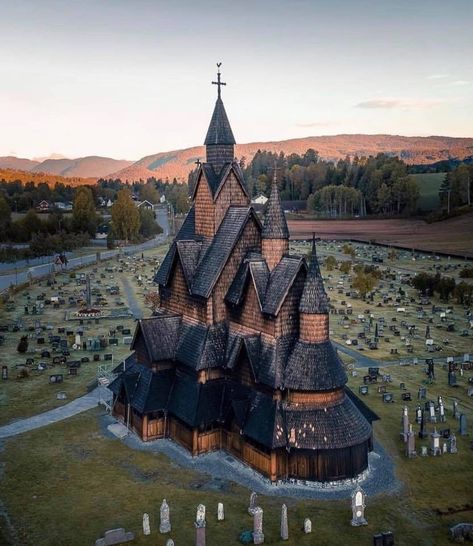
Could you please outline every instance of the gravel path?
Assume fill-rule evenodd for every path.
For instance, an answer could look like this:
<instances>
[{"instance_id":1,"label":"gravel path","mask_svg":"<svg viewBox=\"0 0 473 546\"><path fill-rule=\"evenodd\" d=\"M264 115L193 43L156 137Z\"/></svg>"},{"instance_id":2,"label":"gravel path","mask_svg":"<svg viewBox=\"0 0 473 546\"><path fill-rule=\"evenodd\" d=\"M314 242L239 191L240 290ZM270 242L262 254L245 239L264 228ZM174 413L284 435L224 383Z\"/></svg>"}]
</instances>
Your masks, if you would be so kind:
<instances>
[{"instance_id":1,"label":"gravel path","mask_svg":"<svg viewBox=\"0 0 473 546\"><path fill-rule=\"evenodd\" d=\"M255 471L238 460L232 455L223 451L217 451L195 457L191 456L183 447L169 439L164 439L147 442L143 442L135 434L130 433L122 442L131 449L151 453L158 453L166 455L176 465L202 473L203 477L201 488L205 490L225 490L230 482L234 482L250 490L266 496L290 497L302 499L317 499L336 500L350 498L353 489L359 484L369 496L385 493L393 494L401 490L402 485L395 476L393 463L390 457L384 450L381 445L375 442L375 451L369 455L369 469L356 481L348 481L334 485L311 482L305 484L281 482L275 485ZM116 439L115 435L108 431L107 426L117 421L107 414L100 417L102 430L107 437Z\"/></svg>"},{"instance_id":2,"label":"gravel path","mask_svg":"<svg viewBox=\"0 0 473 546\"><path fill-rule=\"evenodd\" d=\"M109 390L102 387L98 387L91 392L81 397L74 400L63 406L45 412L32 417L19 420L4 426L0 427L0 439L6 438L20 434L58 422L88 410L97 406L100 400L104 398L105 392L108 399L112 396Z\"/></svg>"},{"instance_id":3,"label":"gravel path","mask_svg":"<svg viewBox=\"0 0 473 546\"><path fill-rule=\"evenodd\" d=\"M136 297L135 292L128 279L125 275L121 275L121 280L123 284L125 295L128 303L128 307L131 311L135 319L141 319L143 316L143 312Z\"/></svg>"}]
</instances>

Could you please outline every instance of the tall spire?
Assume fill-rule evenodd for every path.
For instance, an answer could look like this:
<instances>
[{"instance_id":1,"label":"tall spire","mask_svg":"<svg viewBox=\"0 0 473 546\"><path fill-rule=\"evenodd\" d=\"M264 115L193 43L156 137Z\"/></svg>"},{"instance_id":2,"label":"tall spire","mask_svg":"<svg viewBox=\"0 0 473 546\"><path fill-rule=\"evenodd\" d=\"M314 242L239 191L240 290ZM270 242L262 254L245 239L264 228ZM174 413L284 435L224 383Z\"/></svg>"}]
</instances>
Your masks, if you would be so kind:
<instances>
[{"instance_id":1,"label":"tall spire","mask_svg":"<svg viewBox=\"0 0 473 546\"><path fill-rule=\"evenodd\" d=\"M316 253L315 234L313 234L312 246L312 250L310 259L308 272L299 306L300 313L315 314L328 314L328 299L325 291Z\"/></svg>"},{"instance_id":2,"label":"tall spire","mask_svg":"<svg viewBox=\"0 0 473 546\"><path fill-rule=\"evenodd\" d=\"M218 86L218 94L211 120L204 143L206 147L207 162L211 164L217 173L220 171L224 164L234 161L234 151L235 139L221 97L221 87L227 83L221 81L220 67L222 63L217 63L218 70L217 75L217 81L211 83Z\"/></svg>"},{"instance_id":3,"label":"tall spire","mask_svg":"<svg viewBox=\"0 0 473 546\"><path fill-rule=\"evenodd\" d=\"M276 167L275 167L271 190L264 217L264 221L263 225L262 234L262 239L289 239L289 232L285 216L282 208L277 184Z\"/></svg>"}]
</instances>

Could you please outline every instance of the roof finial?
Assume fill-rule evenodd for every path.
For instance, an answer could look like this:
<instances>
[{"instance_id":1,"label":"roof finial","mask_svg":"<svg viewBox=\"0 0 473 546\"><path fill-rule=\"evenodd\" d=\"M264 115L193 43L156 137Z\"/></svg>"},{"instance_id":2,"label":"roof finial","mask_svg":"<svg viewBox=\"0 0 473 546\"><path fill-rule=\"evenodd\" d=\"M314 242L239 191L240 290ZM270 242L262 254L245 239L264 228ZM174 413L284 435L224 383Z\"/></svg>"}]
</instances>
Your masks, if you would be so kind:
<instances>
[{"instance_id":1,"label":"roof finial","mask_svg":"<svg viewBox=\"0 0 473 546\"><path fill-rule=\"evenodd\" d=\"M221 81L221 78L220 67L222 64L222 62L218 62L217 65L217 82L213 81L211 83L218 86L218 99L222 98L221 97L221 87L222 85L226 85L226 83Z\"/></svg>"}]
</instances>

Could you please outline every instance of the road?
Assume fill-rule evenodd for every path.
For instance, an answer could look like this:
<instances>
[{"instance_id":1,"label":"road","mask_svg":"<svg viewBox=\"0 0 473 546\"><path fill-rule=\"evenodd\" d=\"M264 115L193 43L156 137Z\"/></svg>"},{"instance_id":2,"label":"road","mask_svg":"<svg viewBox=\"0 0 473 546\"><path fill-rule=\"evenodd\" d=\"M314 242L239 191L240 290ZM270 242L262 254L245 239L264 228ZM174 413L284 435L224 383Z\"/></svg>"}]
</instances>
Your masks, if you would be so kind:
<instances>
[{"instance_id":1,"label":"road","mask_svg":"<svg viewBox=\"0 0 473 546\"><path fill-rule=\"evenodd\" d=\"M156 209L156 222L162 227L163 231L160 235L151 240L138 245L132 245L118 249L108 250L99 250L95 253L69 259L67 269L68 270L83 266L97 263L97 258L99 255L99 260L106 260L114 257L119 254L128 255L139 253L152 248L156 247L165 242L170 232L169 220L166 206L161 206ZM12 285L22 284L28 282L30 278L33 279L46 276L56 270L54 264L55 256L41 258L41 260L48 259L46 263L32 266L24 260L20 261L15 264L7 264L10 269L17 264L17 271L0 276L0 291L7 289Z\"/></svg>"}]
</instances>

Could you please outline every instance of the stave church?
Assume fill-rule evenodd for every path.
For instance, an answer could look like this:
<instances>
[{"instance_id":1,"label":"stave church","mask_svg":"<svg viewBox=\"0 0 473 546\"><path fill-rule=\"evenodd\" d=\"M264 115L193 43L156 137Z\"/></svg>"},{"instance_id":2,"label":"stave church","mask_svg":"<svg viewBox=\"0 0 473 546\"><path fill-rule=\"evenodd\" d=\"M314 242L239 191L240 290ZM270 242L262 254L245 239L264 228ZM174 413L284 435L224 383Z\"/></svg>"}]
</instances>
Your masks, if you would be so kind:
<instances>
[{"instance_id":1,"label":"stave church","mask_svg":"<svg viewBox=\"0 0 473 546\"><path fill-rule=\"evenodd\" d=\"M153 315L138 322L131 346L132 352L120 367L120 373L110 385L113 395L113 414L145 441L168 437L183 446L195 456L215 450L225 450L272 481L287 480L333 481L354 478L368 467L368 453L373 449L372 421L377 417L346 387L347 377L343 365L329 338L329 299L325 291L314 244L309 258L289 252L289 233L275 177L264 213L260 219L252 207L242 171L234 155L235 140L221 97L222 82L219 70L216 84L218 95L205 140L206 161L199 165L189 213L171 245L155 277L160 297L160 308Z\"/></svg>"}]
</instances>

